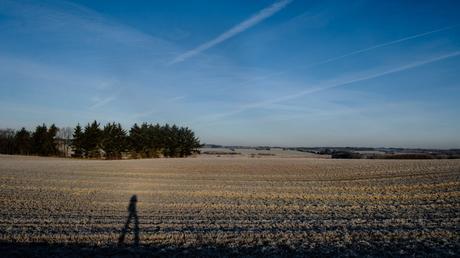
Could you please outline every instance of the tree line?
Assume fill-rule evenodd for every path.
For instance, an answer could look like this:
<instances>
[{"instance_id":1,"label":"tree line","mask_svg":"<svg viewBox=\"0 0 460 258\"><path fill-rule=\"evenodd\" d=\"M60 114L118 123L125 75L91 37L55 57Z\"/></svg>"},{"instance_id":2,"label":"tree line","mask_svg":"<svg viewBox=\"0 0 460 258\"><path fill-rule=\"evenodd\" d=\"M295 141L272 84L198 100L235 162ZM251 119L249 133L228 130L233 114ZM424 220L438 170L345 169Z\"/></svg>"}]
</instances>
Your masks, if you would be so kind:
<instances>
[{"instance_id":1,"label":"tree line","mask_svg":"<svg viewBox=\"0 0 460 258\"><path fill-rule=\"evenodd\" d=\"M123 129L120 123L108 123L102 127L96 120L83 127L79 124L74 128L58 128L53 124L48 127L44 124L36 127L34 132L30 132L24 128L18 131L7 129L0 130L0 153L5 154L35 155L46 156L70 156L80 158L94 158L121 159L122 157L137 158L176 157L184 157L189 156L196 152L201 145L199 140L191 129L174 125L164 124L166 125L142 123L141 125L135 124L131 127L129 131ZM71 152L67 151L71 148Z\"/></svg>"}]
</instances>

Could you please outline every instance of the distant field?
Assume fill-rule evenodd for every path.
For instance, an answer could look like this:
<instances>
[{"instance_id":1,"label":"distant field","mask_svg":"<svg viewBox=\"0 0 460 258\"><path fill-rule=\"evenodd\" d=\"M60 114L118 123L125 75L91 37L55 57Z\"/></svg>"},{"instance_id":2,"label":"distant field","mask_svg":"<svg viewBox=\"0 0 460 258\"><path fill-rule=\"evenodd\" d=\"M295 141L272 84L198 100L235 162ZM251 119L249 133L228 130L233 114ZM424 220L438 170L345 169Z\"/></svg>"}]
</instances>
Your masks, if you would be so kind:
<instances>
[{"instance_id":1,"label":"distant field","mask_svg":"<svg viewBox=\"0 0 460 258\"><path fill-rule=\"evenodd\" d=\"M331 155L319 155L311 153L298 151L294 150L287 150L289 149L284 150L280 148L272 148L269 150L259 150L252 148L231 149L229 148L201 148L200 150L204 155L201 156L217 156L223 157L221 156L229 157L227 156L242 157L240 156L249 157L259 157L274 156L282 158L329 158ZM236 154L238 155L231 155L231 153ZM211 155L208 153L212 153Z\"/></svg>"},{"instance_id":2,"label":"distant field","mask_svg":"<svg viewBox=\"0 0 460 258\"><path fill-rule=\"evenodd\" d=\"M155 159L110 161L6 156L0 156L0 252L12 255L22 251L46 254L52 250L55 255L70 255L75 253L108 252L129 256L134 252L145 254L191 254L200 256L245 254L254 255L293 255L297 254L332 255L409 255L460 256L460 160L345 160L265 157L257 159L245 157L204 157L180 159ZM120 250L117 244L128 216L128 206L133 195L137 196L134 212L139 221L139 247L132 247L134 231L128 230Z\"/></svg>"}]
</instances>

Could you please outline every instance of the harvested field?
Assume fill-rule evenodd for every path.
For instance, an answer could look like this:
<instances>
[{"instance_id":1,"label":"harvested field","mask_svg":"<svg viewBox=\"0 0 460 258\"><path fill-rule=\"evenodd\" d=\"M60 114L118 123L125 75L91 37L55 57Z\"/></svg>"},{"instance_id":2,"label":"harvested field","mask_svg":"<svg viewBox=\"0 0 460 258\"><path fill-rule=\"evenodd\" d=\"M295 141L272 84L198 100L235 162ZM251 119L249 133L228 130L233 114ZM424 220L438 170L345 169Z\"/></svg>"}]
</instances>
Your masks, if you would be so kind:
<instances>
[{"instance_id":1,"label":"harvested field","mask_svg":"<svg viewBox=\"0 0 460 258\"><path fill-rule=\"evenodd\" d=\"M259 159L245 158L205 158L130 160L109 161L7 156L0 156L0 252L11 255L31 254L64 256L105 254L122 256L141 255L195 255L200 256L231 255L331 255L336 256L375 255L460 256L460 160L344 160L264 157ZM133 195L137 195L137 202L131 205L130 212L133 217L124 240L118 245L119 239L129 215L128 206ZM132 230L137 215L140 230ZM139 238L137 247L135 236L138 232Z\"/></svg>"}]
</instances>

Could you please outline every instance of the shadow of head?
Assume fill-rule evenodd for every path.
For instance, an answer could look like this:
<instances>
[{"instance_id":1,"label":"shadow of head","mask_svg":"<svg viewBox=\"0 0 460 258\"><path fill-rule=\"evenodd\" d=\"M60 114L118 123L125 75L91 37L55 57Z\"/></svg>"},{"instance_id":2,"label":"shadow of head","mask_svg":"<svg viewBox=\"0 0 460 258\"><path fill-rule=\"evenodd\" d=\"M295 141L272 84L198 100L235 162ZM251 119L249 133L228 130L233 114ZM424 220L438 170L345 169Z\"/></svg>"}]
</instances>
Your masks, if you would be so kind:
<instances>
[{"instance_id":1,"label":"shadow of head","mask_svg":"<svg viewBox=\"0 0 460 258\"><path fill-rule=\"evenodd\" d=\"M133 195L130 200L129 206L128 207L128 211L131 212L136 212L137 196L135 195Z\"/></svg>"}]
</instances>

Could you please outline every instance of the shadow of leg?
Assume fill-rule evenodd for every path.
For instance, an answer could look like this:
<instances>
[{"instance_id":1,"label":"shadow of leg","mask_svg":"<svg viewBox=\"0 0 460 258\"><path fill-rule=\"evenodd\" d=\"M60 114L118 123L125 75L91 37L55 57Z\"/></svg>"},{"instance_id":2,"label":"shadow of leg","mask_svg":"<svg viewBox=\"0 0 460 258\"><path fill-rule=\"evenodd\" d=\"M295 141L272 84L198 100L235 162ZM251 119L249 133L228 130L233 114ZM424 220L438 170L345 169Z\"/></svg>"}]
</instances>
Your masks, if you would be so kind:
<instances>
[{"instance_id":1,"label":"shadow of leg","mask_svg":"<svg viewBox=\"0 0 460 258\"><path fill-rule=\"evenodd\" d=\"M123 244L124 242L125 237L128 230L131 219L131 214L129 214L128 218L125 224L119 237L118 244Z\"/></svg>"},{"instance_id":2,"label":"shadow of leg","mask_svg":"<svg viewBox=\"0 0 460 258\"><path fill-rule=\"evenodd\" d=\"M119 237L118 243L119 245L124 244L125 237L132 219L134 219L134 227L133 231L134 237L134 246L139 246L140 239L139 238L139 223L136 206L137 202L137 196L133 195L130 200L129 207L128 205L128 210L129 214L126 222Z\"/></svg>"},{"instance_id":3,"label":"shadow of leg","mask_svg":"<svg viewBox=\"0 0 460 258\"><path fill-rule=\"evenodd\" d=\"M135 246L139 246L139 240L140 242L139 235L139 222L137 213L136 213L133 215L134 219L134 244Z\"/></svg>"}]
</instances>

